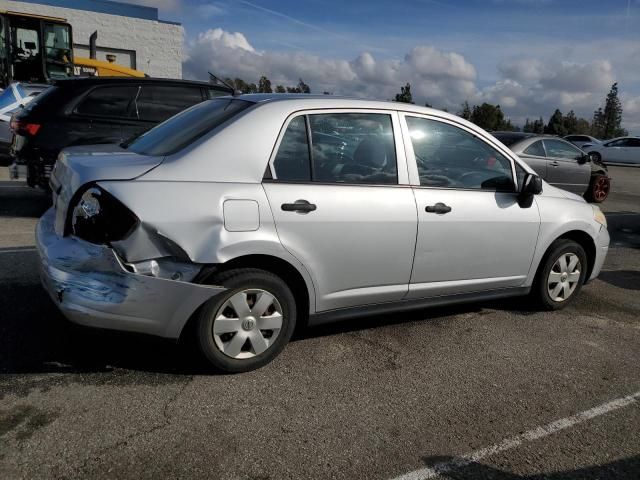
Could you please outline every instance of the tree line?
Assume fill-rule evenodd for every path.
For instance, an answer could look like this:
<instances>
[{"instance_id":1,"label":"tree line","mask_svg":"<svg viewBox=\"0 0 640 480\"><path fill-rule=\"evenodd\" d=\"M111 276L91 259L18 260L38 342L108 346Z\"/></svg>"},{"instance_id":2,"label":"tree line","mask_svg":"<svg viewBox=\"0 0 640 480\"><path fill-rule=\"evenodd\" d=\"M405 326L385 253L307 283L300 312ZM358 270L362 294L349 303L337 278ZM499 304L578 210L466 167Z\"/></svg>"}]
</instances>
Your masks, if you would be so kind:
<instances>
[{"instance_id":1,"label":"tree line","mask_svg":"<svg viewBox=\"0 0 640 480\"><path fill-rule=\"evenodd\" d=\"M594 111L591 121L583 118L578 118L572 109L566 115L556 108L546 124L542 117L531 121L528 117L522 129L523 132L564 136L572 134L580 134L589 135L602 139L608 139L628 135L627 131L621 126L623 110L618 94L618 84L614 83L606 97L604 109L600 107ZM505 117L500 106L484 102L480 105L470 106L466 100L461 106L461 110L455 114L489 131L520 131L519 127L513 125L509 118ZM396 102L413 103L410 84L408 82L395 97ZM424 106L431 107L428 102Z\"/></svg>"},{"instance_id":2,"label":"tree line","mask_svg":"<svg viewBox=\"0 0 640 480\"><path fill-rule=\"evenodd\" d=\"M276 85L274 89L270 80L265 76L261 76L257 83L248 83L242 79L238 78L225 78L223 83L225 83L236 91L244 94L255 93L311 93L310 87L300 77L298 84L294 86L290 86Z\"/></svg>"},{"instance_id":3,"label":"tree line","mask_svg":"<svg viewBox=\"0 0 640 480\"><path fill-rule=\"evenodd\" d=\"M542 117L532 120L527 118L521 131L539 134L550 134L562 136L573 134L580 134L589 135L602 139L606 139L628 135L627 131L621 127L623 110L618 94L618 84L614 83L606 97L604 104L604 108L600 107L595 110L591 120L577 117L573 110L565 114L556 108L546 124ZM520 131L520 127L514 126L509 118L505 116L500 106L485 102L480 105L471 105L466 101L461 104L461 109L456 114L486 130L493 131ZM225 78L223 82L240 93L311 93L311 87L300 78L297 85L291 86L277 85L273 88L271 81L264 75L255 83L249 83L239 78ZM394 100L398 102L413 103L410 83L406 83L395 96ZM424 106L431 107L428 102ZM324 94L331 94L325 90Z\"/></svg>"}]
</instances>

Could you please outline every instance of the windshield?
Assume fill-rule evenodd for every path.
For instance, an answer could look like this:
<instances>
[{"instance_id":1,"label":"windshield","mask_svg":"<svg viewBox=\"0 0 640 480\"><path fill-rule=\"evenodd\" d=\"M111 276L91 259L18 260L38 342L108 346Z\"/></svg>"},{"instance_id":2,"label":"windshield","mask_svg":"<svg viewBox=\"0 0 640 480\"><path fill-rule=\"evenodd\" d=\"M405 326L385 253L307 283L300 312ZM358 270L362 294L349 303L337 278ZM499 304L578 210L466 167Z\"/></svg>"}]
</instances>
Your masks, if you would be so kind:
<instances>
[{"instance_id":1,"label":"windshield","mask_svg":"<svg viewBox=\"0 0 640 480\"><path fill-rule=\"evenodd\" d=\"M49 78L64 78L72 76L72 54L70 36L70 26L63 24L58 24L48 23L44 25L44 46L47 74Z\"/></svg>"},{"instance_id":2,"label":"windshield","mask_svg":"<svg viewBox=\"0 0 640 480\"><path fill-rule=\"evenodd\" d=\"M172 117L140 136L121 146L141 155L160 156L170 155L181 150L212 130L254 104L252 102L230 98L220 98L202 102Z\"/></svg>"}]
</instances>

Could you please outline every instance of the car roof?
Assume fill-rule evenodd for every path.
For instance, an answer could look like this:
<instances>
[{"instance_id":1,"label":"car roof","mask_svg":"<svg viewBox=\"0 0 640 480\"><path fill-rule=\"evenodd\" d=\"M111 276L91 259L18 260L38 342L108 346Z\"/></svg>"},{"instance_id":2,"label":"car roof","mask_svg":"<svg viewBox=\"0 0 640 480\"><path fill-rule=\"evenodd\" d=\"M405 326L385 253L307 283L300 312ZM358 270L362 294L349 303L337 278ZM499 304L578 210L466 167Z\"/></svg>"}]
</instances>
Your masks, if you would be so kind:
<instances>
[{"instance_id":1,"label":"car roof","mask_svg":"<svg viewBox=\"0 0 640 480\"><path fill-rule=\"evenodd\" d=\"M433 115L467 125L473 125L473 129L478 127L456 115L433 108L418 105L387 100L377 100L345 96L333 95L294 93L259 93L237 95L233 98L244 100L258 104L287 103L287 108L294 110L298 108L303 109L320 109L325 108L346 109L366 109L395 110L425 115Z\"/></svg>"},{"instance_id":2,"label":"car roof","mask_svg":"<svg viewBox=\"0 0 640 480\"><path fill-rule=\"evenodd\" d=\"M201 86L231 93L231 91L228 87L217 85L202 81L176 79L149 77L72 77L74 78L57 79L52 82L56 86L89 86L102 85L125 84L175 84Z\"/></svg>"}]
</instances>

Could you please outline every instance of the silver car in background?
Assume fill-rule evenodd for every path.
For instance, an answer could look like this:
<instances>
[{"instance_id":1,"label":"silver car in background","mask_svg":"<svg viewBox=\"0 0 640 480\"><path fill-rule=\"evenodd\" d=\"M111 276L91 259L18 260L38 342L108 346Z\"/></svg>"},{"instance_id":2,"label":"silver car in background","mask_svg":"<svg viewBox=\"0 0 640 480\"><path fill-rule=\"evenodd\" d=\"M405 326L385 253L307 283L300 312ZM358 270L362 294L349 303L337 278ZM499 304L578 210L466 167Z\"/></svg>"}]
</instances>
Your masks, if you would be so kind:
<instances>
[{"instance_id":1,"label":"silver car in background","mask_svg":"<svg viewBox=\"0 0 640 480\"><path fill-rule=\"evenodd\" d=\"M608 197L611 187L611 182L606 165L601 162L597 156L590 156L569 142L554 136L545 136L521 132L493 132L493 135L506 145L531 167L546 181L552 185L580 195L590 202L601 203Z\"/></svg>"},{"instance_id":2,"label":"silver car in background","mask_svg":"<svg viewBox=\"0 0 640 480\"><path fill-rule=\"evenodd\" d=\"M583 149L584 145L590 144L591 145L597 145L603 142L598 139L589 135L575 134L564 136L564 140L568 141L577 146L578 148Z\"/></svg>"},{"instance_id":3,"label":"silver car in background","mask_svg":"<svg viewBox=\"0 0 640 480\"><path fill-rule=\"evenodd\" d=\"M600 144L587 144L583 146L584 150L588 152L597 159L608 164L635 165L640 165L640 137L618 137Z\"/></svg>"},{"instance_id":4,"label":"silver car in background","mask_svg":"<svg viewBox=\"0 0 640 480\"><path fill-rule=\"evenodd\" d=\"M179 114L124 146L76 147L63 151L52 176L54 207L41 218L36 231L43 281L53 300L68 318L83 325L147 333L175 339L191 324L201 351L214 366L230 373L250 370L268 363L285 347L297 325L313 325L343 319L446 304L528 295L543 309L560 309L573 300L584 283L598 276L608 249L609 238L603 213L574 194L549 186L504 145L475 125L442 111L406 104L306 95L243 95L206 101Z\"/></svg>"}]
</instances>

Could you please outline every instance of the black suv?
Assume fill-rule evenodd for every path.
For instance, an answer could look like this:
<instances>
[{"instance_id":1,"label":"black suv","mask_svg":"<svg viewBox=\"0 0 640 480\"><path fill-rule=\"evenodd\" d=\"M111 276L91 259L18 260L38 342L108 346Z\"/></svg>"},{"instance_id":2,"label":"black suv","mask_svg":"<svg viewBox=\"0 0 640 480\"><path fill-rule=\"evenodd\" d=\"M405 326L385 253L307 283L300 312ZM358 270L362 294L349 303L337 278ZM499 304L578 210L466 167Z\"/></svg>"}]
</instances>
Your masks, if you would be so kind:
<instances>
[{"instance_id":1,"label":"black suv","mask_svg":"<svg viewBox=\"0 0 640 480\"><path fill-rule=\"evenodd\" d=\"M17 165L27 165L27 184L48 189L49 176L59 152L66 147L76 145L119 143L139 135L182 110L188 107L214 97L234 93L230 89L201 82L147 78L92 78L60 79L12 117L11 125L14 135L10 153Z\"/></svg>"}]
</instances>

